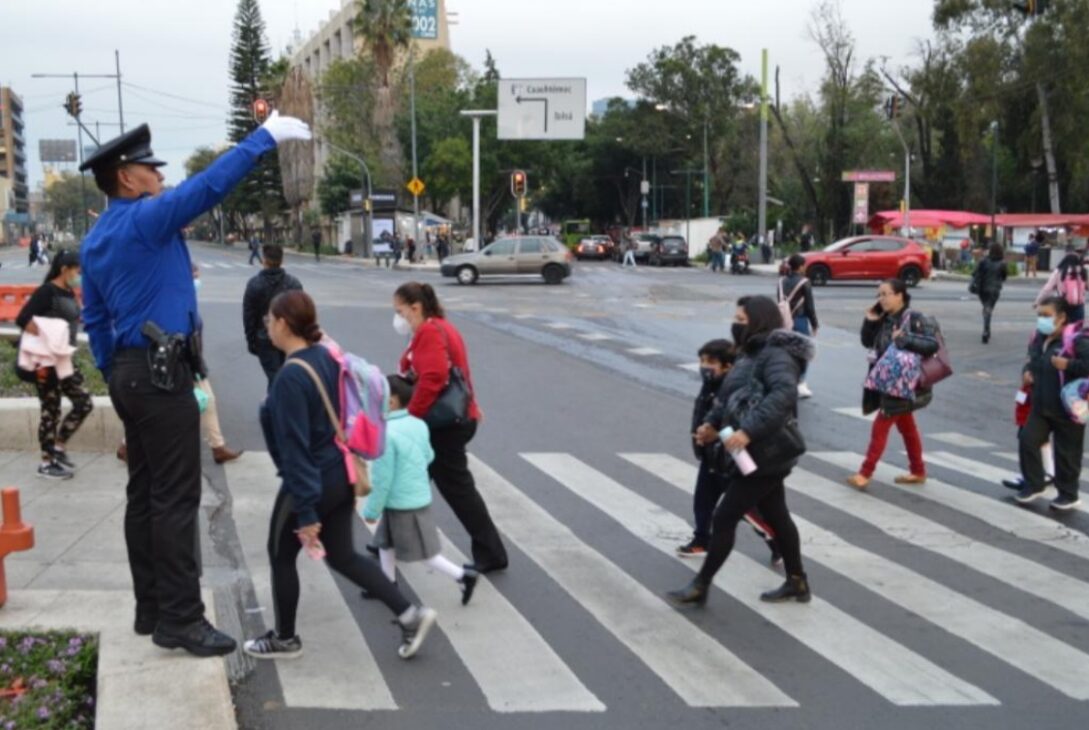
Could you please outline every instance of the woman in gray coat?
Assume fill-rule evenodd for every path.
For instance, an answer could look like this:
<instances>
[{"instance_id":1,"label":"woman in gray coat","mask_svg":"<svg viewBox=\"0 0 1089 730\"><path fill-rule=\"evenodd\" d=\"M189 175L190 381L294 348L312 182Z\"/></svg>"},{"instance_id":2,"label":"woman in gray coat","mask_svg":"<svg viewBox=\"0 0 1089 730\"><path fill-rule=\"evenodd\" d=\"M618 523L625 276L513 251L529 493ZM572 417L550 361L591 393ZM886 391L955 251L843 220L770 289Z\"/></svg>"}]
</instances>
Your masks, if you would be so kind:
<instances>
[{"instance_id":1,"label":"woman in gray coat","mask_svg":"<svg viewBox=\"0 0 1089 730\"><path fill-rule=\"evenodd\" d=\"M991 336L991 325L992 315L1008 275L1005 259L1005 253L1001 244L992 243L986 257L980 260L973 274L970 289L972 293L978 295L983 308L983 326L982 340L983 344L988 344Z\"/></svg>"}]
</instances>

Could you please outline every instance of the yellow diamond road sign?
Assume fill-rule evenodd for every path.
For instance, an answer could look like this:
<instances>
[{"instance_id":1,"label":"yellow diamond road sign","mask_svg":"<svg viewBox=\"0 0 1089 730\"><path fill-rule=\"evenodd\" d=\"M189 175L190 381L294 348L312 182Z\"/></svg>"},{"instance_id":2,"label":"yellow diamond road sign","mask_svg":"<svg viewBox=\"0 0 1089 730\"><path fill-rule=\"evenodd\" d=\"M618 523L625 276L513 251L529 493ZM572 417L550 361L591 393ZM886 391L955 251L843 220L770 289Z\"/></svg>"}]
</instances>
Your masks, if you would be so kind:
<instances>
[{"instance_id":1,"label":"yellow diamond road sign","mask_svg":"<svg viewBox=\"0 0 1089 730\"><path fill-rule=\"evenodd\" d=\"M408 182L406 186L409 192L418 198L425 191L425 183L417 177L415 177Z\"/></svg>"}]
</instances>

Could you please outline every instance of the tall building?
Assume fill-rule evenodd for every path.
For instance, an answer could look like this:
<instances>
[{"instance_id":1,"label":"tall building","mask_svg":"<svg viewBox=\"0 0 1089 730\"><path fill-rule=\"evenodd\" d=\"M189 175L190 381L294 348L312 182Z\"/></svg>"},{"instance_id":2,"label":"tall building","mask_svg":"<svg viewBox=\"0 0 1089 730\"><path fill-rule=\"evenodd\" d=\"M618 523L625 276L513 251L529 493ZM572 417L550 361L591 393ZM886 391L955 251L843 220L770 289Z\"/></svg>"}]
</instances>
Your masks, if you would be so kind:
<instances>
[{"instance_id":1,"label":"tall building","mask_svg":"<svg viewBox=\"0 0 1089 730\"><path fill-rule=\"evenodd\" d=\"M10 189L11 204L14 212L24 214L29 213L29 190L26 163L27 159L23 117L23 101L8 87L0 87L0 176L9 182L4 187ZM0 199L0 208L6 204L5 199Z\"/></svg>"},{"instance_id":2,"label":"tall building","mask_svg":"<svg viewBox=\"0 0 1089 730\"><path fill-rule=\"evenodd\" d=\"M340 0L340 7L330 11L328 20L298 44L292 56L291 65L302 69L311 82L315 93L313 104L316 125L320 131L322 112L320 102L316 95L322 74L335 60L350 59L365 51L365 43L354 33L353 24L359 12L359 4L354 0ZM450 49L449 27L446 10L446 0L417 0L417 4L423 7L434 7L433 13L421 13L422 34L432 36L414 39L417 57L437 48ZM329 149L318 137L314 146L314 161L315 183L320 179L329 156Z\"/></svg>"}]
</instances>

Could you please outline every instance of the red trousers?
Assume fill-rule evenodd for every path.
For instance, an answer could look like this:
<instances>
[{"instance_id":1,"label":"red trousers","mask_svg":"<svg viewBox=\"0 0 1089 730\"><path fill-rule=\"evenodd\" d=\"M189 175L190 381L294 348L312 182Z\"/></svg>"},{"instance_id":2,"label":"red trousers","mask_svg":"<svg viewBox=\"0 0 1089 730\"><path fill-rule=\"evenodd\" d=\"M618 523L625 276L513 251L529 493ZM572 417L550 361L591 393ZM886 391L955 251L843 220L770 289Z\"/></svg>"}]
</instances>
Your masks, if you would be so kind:
<instances>
[{"instance_id":1,"label":"red trousers","mask_svg":"<svg viewBox=\"0 0 1089 730\"><path fill-rule=\"evenodd\" d=\"M894 416L887 416L879 412L873 423L870 442L860 473L866 477L871 477L886 448L890 430L895 425L904 440L909 460L911 474L918 476L926 476L926 469L923 456L922 439L912 412Z\"/></svg>"}]
</instances>

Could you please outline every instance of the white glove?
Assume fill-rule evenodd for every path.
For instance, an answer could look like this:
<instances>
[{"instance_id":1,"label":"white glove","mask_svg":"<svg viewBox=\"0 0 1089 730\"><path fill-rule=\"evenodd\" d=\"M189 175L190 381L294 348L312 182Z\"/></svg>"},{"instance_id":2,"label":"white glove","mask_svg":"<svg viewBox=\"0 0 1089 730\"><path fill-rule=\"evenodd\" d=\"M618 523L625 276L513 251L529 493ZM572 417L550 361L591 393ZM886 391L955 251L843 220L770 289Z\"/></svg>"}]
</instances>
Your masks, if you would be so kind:
<instances>
[{"instance_id":1,"label":"white glove","mask_svg":"<svg viewBox=\"0 0 1089 730\"><path fill-rule=\"evenodd\" d=\"M284 141L295 140L309 141L312 137L310 127L302 120L292 117L281 117L275 109L261 126L272 136L276 144L281 145Z\"/></svg>"}]
</instances>

